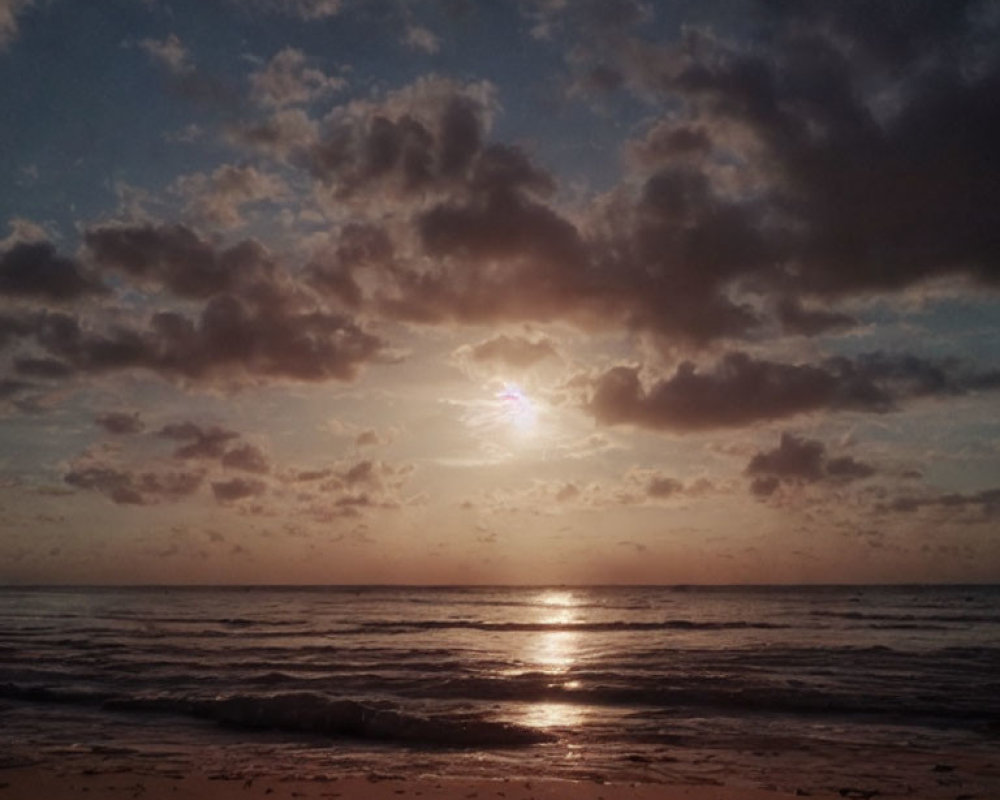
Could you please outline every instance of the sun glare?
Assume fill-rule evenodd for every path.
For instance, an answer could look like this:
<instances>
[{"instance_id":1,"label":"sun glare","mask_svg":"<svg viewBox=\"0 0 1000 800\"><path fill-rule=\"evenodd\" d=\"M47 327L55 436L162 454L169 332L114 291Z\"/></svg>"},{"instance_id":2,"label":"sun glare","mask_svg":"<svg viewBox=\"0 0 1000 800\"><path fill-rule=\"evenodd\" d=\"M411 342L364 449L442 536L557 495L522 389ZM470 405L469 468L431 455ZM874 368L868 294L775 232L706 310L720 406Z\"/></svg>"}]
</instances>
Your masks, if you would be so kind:
<instances>
[{"instance_id":1,"label":"sun glare","mask_svg":"<svg viewBox=\"0 0 1000 800\"><path fill-rule=\"evenodd\" d=\"M528 433L535 429L538 421L538 409L536 405L525 393L520 386L514 383L507 383L497 397L502 407L502 417L514 430L520 433Z\"/></svg>"}]
</instances>

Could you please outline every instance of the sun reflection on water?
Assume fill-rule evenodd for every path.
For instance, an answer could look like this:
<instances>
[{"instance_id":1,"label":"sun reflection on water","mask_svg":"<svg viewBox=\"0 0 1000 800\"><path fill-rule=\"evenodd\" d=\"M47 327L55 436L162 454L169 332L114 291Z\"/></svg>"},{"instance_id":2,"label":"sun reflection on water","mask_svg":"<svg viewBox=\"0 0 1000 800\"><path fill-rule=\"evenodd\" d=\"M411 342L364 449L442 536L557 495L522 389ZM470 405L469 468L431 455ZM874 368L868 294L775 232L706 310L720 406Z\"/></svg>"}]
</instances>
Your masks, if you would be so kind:
<instances>
[{"instance_id":1,"label":"sun reflection on water","mask_svg":"<svg viewBox=\"0 0 1000 800\"><path fill-rule=\"evenodd\" d=\"M537 622L546 628L529 637L524 646L525 661L537 671L553 677L550 687L571 691L582 687L581 681L561 679L575 667L579 657L580 633L570 627L580 621L578 602L571 591L548 590L535 600L539 608ZM583 717L583 709L577 705L561 702L538 702L526 706L522 722L533 727L569 727L581 724Z\"/></svg>"}]
</instances>

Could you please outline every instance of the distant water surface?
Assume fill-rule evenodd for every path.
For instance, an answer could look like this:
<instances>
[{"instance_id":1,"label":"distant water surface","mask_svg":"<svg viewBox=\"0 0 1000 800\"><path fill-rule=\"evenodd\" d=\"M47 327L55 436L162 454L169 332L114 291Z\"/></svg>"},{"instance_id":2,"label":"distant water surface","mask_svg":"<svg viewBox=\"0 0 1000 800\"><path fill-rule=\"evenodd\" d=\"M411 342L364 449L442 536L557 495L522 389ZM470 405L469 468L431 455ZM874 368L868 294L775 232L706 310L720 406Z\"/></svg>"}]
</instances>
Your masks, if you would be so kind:
<instances>
[{"instance_id":1,"label":"distant water surface","mask_svg":"<svg viewBox=\"0 0 1000 800\"><path fill-rule=\"evenodd\" d=\"M850 778L900 788L914 769L952 771L940 760L962 758L982 781L991 778L1000 731L1000 587L928 587L256 588L0 588L0 749L42 759L83 753L139 759L156 756L159 765L314 775L347 771L487 775L533 774L611 780L725 780L735 774L762 785L777 771L797 787L834 788ZM857 764L871 762L874 753L879 767L859 775Z\"/></svg>"}]
</instances>

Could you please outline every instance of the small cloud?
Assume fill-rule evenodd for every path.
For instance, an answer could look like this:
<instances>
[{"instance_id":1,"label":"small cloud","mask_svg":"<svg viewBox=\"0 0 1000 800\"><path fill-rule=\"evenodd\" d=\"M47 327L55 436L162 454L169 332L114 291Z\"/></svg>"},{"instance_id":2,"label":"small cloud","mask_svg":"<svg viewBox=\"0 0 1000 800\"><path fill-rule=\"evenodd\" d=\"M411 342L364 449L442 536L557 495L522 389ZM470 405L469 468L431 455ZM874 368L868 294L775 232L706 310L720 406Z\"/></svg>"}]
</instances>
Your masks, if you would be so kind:
<instances>
[{"instance_id":1,"label":"small cloud","mask_svg":"<svg viewBox=\"0 0 1000 800\"><path fill-rule=\"evenodd\" d=\"M203 428L191 422L170 423L162 428L157 435L161 437L175 441L188 443L181 446L174 452L174 457L180 459L219 459L223 457L227 443L240 436L236 432L217 427Z\"/></svg>"},{"instance_id":2,"label":"small cloud","mask_svg":"<svg viewBox=\"0 0 1000 800\"><path fill-rule=\"evenodd\" d=\"M153 61L168 69L172 74L179 75L190 73L194 68L188 51L177 36L172 33L163 40L147 38L138 42L138 46L148 54Z\"/></svg>"},{"instance_id":3,"label":"small cloud","mask_svg":"<svg viewBox=\"0 0 1000 800\"><path fill-rule=\"evenodd\" d=\"M374 429L367 429L358 434L355 440L355 446L359 448L373 446L383 443Z\"/></svg>"},{"instance_id":4,"label":"small cloud","mask_svg":"<svg viewBox=\"0 0 1000 800\"><path fill-rule=\"evenodd\" d=\"M751 459L745 470L745 474L752 479L749 491L760 498L770 496L784 483L846 482L865 479L875 474L877 470L873 467L848 456L829 458L824 444L818 441L806 439L787 433L783 433L778 447L772 450L758 452Z\"/></svg>"},{"instance_id":5,"label":"small cloud","mask_svg":"<svg viewBox=\"0 0 1000 800\"><path fill-rule=\"evenodd\" d=\"M140 433L146 428L140 417L139 412L108 412L98 415L95 419L96 424L109 433L117 435L127 435Z\"/></svg>"},{"instance_id":6,"label":"small cloud","mask_svg":"<svg viewBox=\"0 0 1000 800\"><path fill-rule=\"evenodd\" d=\"M270 463L264 452L259 448L251 444L247 443L227 451L220 462L225 467L261 474L265 474L270 471Z\"/></svg>"},{"instance_id":7,"label":"small cloud","mask_svg":"<svg viewBox=\"0 0 1000 800\"><path fill-rule=\"evenodd\" d=\"M3 52L16 37L19 31L18 16L33 4L33 0L0 0L0 52Z\"/></svg>"},{"instance_id":8,"label":"small cloud","mask_svg":"<svg viewBox=\"0 0 1000 800\"><path fill-rule=\"evenodd\" d=\"M317 68L309 66L307 56L300 50L288 47L275 54L264 68L250 74L251 91L254 98L261 105L275 108L308 103L324 95L344 88L347 83L344 78L327 75Z\"/></svg>"},{"instance_id":9,"label":"small cloud","mask_svg":"<svg viewBox=\"0 0 1000 800\"><path fill-rule=\"evenodd\" d=\"M407 28L402 41L404 45L412 50L424 53L430 55L436 54L440 49L440 39L431 31L424 27L416 25L412 25Z\"/></svg>"},{"instance_id":10,"label":"small cloud","mask_svg":"<svg viewBox=\"0 0 1000 800\"><path fill-rule=\"evenodd\" d=\"M264 494L268 488L264 482L257 480L237 478L226 481L217 481L212 483L212 490L215 497L219 502L231 502Z\"/></svg>"}]
</instances>

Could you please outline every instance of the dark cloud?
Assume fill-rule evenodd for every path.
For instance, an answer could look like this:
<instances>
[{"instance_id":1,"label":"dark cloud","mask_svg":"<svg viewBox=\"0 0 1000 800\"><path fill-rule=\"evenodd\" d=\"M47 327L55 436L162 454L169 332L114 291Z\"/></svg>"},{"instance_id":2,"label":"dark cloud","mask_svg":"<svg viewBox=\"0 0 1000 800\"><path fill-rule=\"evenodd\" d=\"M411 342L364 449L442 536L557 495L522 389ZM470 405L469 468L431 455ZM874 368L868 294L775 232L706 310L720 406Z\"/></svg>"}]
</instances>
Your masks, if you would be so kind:
<instances>
[{"instance_id":1,"label":"dark cloud","mask_svg":"<svg viewBox=\"0 0 1000 800\"><path fill-rule=\"evenodd\" d=\"M274 378L306 381L353 380L361 366L382 356L386 343L365 331L352 318L315 307L295 307L287 298L273 295L263 286L260 295L245 301L233 295L217 295L206 303L197 321L175 311L154 312L146 329L117 325L97 329L92 322L68 314L49 312L35 317L30 331L46 353L81 372L97 373L136 369L149 370L175 380L205 381L233 379Z\"/></svg>"},{"instance_id":2,"label":"dark cloud","mask_svg":"<svg viewBox=\"0 0 1000 800\"><path fill-rule=\"evenodd\" d=\"M240 435L236 432L217 427L203 428L191 422L167 424L157 433L160 437L187 443L177 448L174 453L174 458L185 459L220 459L225 455L227 444Z\"/></svg>"},{"instance_id":3,"label":"dark cloud","mask_svg":"<svg viewBox=\"0 0 1000 800\"><path fill-rule=\"evenodd\" d=\"M42 378L54 379L65 378L73 374L75 370L64 362L52 359L26 358L15 358L14 363L15 371L20 375Z\"/></svg>"},{"instance_id":4,"label":"dark cloud","mask_svg":"<svg viewBox=\"0 0 1000 800\"><path fill-rule=\"evenodd\" d=\"M378 482L378 474L375 463L368 460L364 460L354 465L341 475L344 481L348 484Z\"/></svg>"},{"instance_id":5,"label":"dark cloud","mask_svg":"<svg viewBox=\"0 0 1000 800\"><path fill-rule=\"evenodd\" d=\"M892 397L883 389L854 370L849 362L833 362L822 366L786 364L756 359L742 353L731 353L724 357L712 371L701 371L691 362L680 364L673 376L656 382L647 389L642 385L637 367L615 367L597 378L588 409L598 421L607 424L627 423L651 428L683 431L740 426L758 421L777 419L817 410L844 409L884 412L893 408Z\"/></svg>"},{"instance_id":6,"label":"dark cloud","mask_svg":"<svg viewBox=\"0 0 1000 800\"><path fill-rule=\"evenodd\" d=\"M262 495L267 491L267 486L263 481L240 478L235 478L230 480L211 482L212 490L216 499L221 502L230 502Z\"/></svg>"},{"instance_id":7,"label":"dark cloud","mask_svg":"<svg viewBox=\"0 0 1000 800\"><path fill-rule=\"evenodd\" d=\"M879 505L878 510L883 512L912 513L924 508L935 508L959 511L968 509L979 510L987 520L1000 516L1000 487L971 493L961 493L957 492L898 497L888 503Z\"/></svg>"},{"instance_id":8,"label":"dark cloud","mask_svg":"<svg viewBox=\"0 0 1000 800\"><path fill-rule=\"evenodd\" d=\"M244 443L227 451L221 460L222 466L260 474L265 474L270 471L270 462L266 455L260 448L248 443Z\"/></svg>"},{"instance_id":9,"label":"dark cloud","mask_svg":"<svg viewBox=\"0 0 1000 800\"><path fill-rule=\"evenodd\" d=\"M404 196L419 192L446 189L463 177L481 148L489 100L478 87L465 87L453 82L436 78L425 78L416 82L409 90L396 93L379 104L356 108L356 113L331 117L321 138L293 157L339 197L349 197L375 190Z\"/></svg>"},{"instance_id":10,"label":"dark cloud","mask_svg":"<svg viewBox=\"0 0 1000 800\"><path fill-rule=\"evenodd\" d=\"M606 281L616 321L694 343L759 335L766 313L792 334L814 335L850 325L853 320L831 305L853 295L896 292L934 277L961 276L1000 289L997 185L1000 177L994 142L1000 139L1000 22L989 1L948 4L887 2L874 9L865 3L763 1L742 10L740 36L714 35L707 10L703 27L694 22L677 42L659 43L619 26L595 24L601 14L560 9L558 17L573 25L579 40L568 63L580 77L575 85L609 91L621 86L667 112L625 150L637 192L619 186L609 207L579 228L589 257L580 273ZM574 308L574 282L562 314ZM755 295L765 304L740 302Z\"/></svg>"},{"instance_id":11,"label":"dark cloud","mask_svg":"<svg viewBox=\"0 0 1000 800\"><path fill-rule=\"evenodd\" d=\"M672 375L644 387L637 367L618 366L597 377L586 409L603 424L631 424L654 429L688 431L738 426L818 411L858 411L881 414L895 409L902 400L931 395L959 394L969 390L999 388L997 372L979 372L957 361L937 362L908 355L868 354L852 359L834 357L815 364L787 364L754 358L744 353L729 353L710 370L701 370L691 362L683 362Z\"/></svg>"},{"instance_id":12,"label":"dark cloud","mask_svg":"<svg viewBox=\"0 0 1000 800\"><path fill-rule=\"evenodd\" d=\"M6 378L0 379L0 399L7 399L25 391L36 389L37 385L27 382Z\"/></svg>"},{"instance_id":13,"label":"dark cloud","mask_svg":"<svg viewBox=\"0 0 1000 800\"><path fill-rule=\"evenodd\" d=\"M118 435L127 435L140 433L146 429L140 418L139 412L108 412L98 415L94 421L107 432Z\"/></svg>"},{"instance_id":14,"label":"dark cloud","mask_svg":"<svg viewBox=\"0 0 1000 800\"><path fill-rule=\"evenodd\" d=\"M51 302L70 302L88 295L103 294L107 289L94 277L89 275L76 260L58 254L54 246L47 242L20 242L0 255L0 295L28 298Z\"/></svg>"},{"instance_id":15,"label":"dark cloud","mask_svg":"<svg viewBox=\"0 0 1000 800\"><path fill-rule=\"evenodd\" d=\"M1000 280L996 190L1000 175L993 144L1000 136L1000 112L994 101L1000 91L996 20L973 12L986 6L972 2L946 7L934 4L885 3L876 10L853 3L764 4L781 12L774 15L760 55L746 55L718 41L703 46L677 78L673 89L687 98L708 127L740 126L764 151L767 161L767 204L789 233L784 278L806 292L829 294L895 290L936 275L965 274L995 287Z\"/></svg>"},{"instance_id":16,"label":"dark cloud","mask_svg":"<svg viewBox=\"0 0 1000 800\"><path fill-rule=\"evenodd\" d=\"M134 472L107 465L88 465L73 469L64 476L65 482L78 488L96 491L108 497L117 504L136 505L149 505L164 501L176 501L195 493L203 482L204 474L200 472Z\"/></svg>"},{"instance_id":17,"label":"dark cloud","mask_svg":"<svg viewBox=\"0 0 1000 800\"><path fill-rule=\"evenodd\" d=\"M792 480L816 481L822 478L824 474L825 446L819 441L803 439L787 433L781 436L779 447L775 450L757 453L751 460L745 471L750 475L771 475L781 479Z\"/></svg>"},{"instance_id":18,"label":"dark cloud","mask_svg":"<svg viewBox=\"0 0 1000 800\"><path fill-rule=\"evenodd\" d=\"M354 276L361 269L394 270L395 255L393 242L386 231L374 224L350 223L340 231L334 246L327 251L317 255L307 267L307 279L324 294L334 297L349 308L355 309L361 306L363 298L362 290Z\"/></svg>"},{"instance_id":19,"label":"dark cloud","mask_svg":"<svg viewBox=\"0 0 1000 800\"><path fill-rule=\"evenodd\" d=\"M646 492L649 497L661 499L667 498L676 493L684 490L684 485L675 479L658 475L651 477L646 486Z\"/></svg>"},{"instance_id":20,"label":"dark cloud","mask_svg":"<svg viewBox=\"0 0 1000 800\"><path fill-rule=\"evenodd\" d=\"M246 286L272 272L274 267L263 246L252 240L246 240L220 251L191 229L181 224L146 224L133 225L106 225L87 230L84 238L93 259L100 267L119 271L130 277L150 281L163 286L180 297L200 299L236 290L239 286Z\"/></svg>"},{"instance_id":21,"label":"dark cloud","mask_svg":"<svg viewBox=\"0 0 1000 800\"><path fill-rule=\"evenodd\" d=\"M781 436L779 446L773 450L758 452L750 461L744 472L751 478L751 493L760 496L769 496L783 483L813 483L823 481L843 482L868 478L876 473L876 468L847 456L829 458L824 443L785 433Z\"/></svg>"},{"instance_id":22,"label":"dark cloud","mask_svg":"<svg viewBox=\"0 0 1000 800\"><path fill-rule=\"evenodd\" d=\"M31 334L34 329L34 324L30 317L16 316L0 315L0 348L6 347L10 342Z\"/></svg>"}]
</instances>

